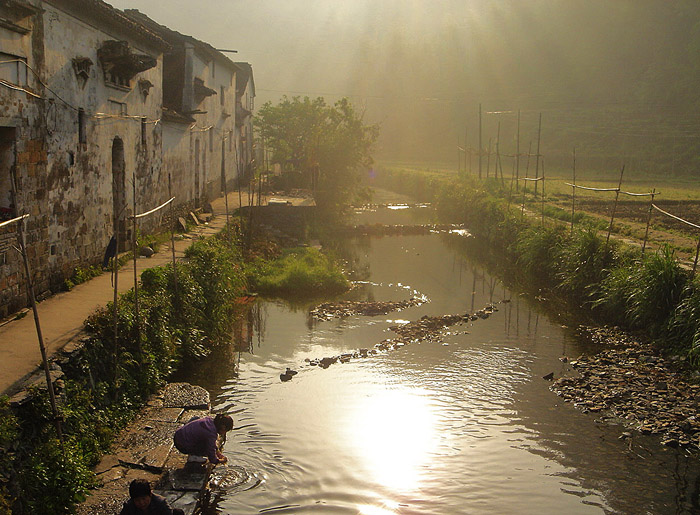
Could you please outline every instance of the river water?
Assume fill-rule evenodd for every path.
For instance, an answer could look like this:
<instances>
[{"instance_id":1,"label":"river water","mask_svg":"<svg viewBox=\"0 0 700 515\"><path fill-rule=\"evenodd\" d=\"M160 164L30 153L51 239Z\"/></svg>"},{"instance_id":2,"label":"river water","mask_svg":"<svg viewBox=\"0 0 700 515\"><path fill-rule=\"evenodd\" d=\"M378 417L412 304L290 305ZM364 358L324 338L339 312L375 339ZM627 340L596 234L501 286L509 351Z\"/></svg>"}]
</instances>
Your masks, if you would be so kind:
<instances>
[{"instance_id":1,"label":"river water","mask_svg":"<svg viewBox=\"0 0 700 515\"><path fill-rule=\"evenodd\" d=\"M655 438L636 435L630 440L619 439L625 428L605 420L599 414L583 414L550 391L542 375L572 373L559 358L596 350L550 313L557 311L537 296L508 289L464 250L463 234L350 238L344 243L363 282L347 297L357 300L396 301L423 294L430 302L383 316L356 316L317 323L308 318L309 304L294 305L273 301L259 301L236 326L233 345L221 349L188 379L211 390L214 410L230 411L236 421L225 448L230 464L216 468L211 513L429 514L580 513L691 513L697 508L700 483L698 460L685 451L661 447ZM321 369L304 361L367 348L393 335L388 326L426 316L472 312L492 302L499 308L491 317L448 328L438 341L427 341ZM415 223L430 215L429 208L392 206L356 214L357 223ZM299 372L291 381L281 382L279 375L289 367Z\"/></svg>"}]
</instances>

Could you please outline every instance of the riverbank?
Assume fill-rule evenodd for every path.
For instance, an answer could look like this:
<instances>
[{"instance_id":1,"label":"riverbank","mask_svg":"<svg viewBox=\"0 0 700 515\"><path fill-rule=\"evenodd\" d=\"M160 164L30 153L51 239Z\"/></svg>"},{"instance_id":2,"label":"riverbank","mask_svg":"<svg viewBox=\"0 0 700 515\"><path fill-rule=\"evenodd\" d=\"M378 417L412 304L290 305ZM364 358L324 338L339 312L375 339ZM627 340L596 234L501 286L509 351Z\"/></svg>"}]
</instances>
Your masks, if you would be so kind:
<instances>
[{"instance_id":1,"label":"riverbank","mask_svg":"<svg viewBox=\"0 0 700 515\"><path fill-rule=\"evenodd\" d=\"M181 508L186 515L190 515L202 508L208 497L208 482L212 466L204 463L188 462L187 456L173 449L173 433L179 426L195 417L202 417L210 414L210 401L208 392L202 388L185 383L169 383L158 393L150 398L144 407L120 434L114 443L109 454L104 455L94 470L99 486L90 492L89 497L76 508L76 515L113 514L119 513L123 503L127 501L129 484L136 479L145 479L151 484L154 492L166 499L172 508Z\"/></svg>"},{"instance_id":2,"label":"riverbank","mask_svg":"<svg viewBox=\"0 0 700 515\"><path fill-rule=\"evenodd\" d=\"M241 305L237 300L248 294L248 275L257 273L243 266L245 261L253 258L274 259L277 245L263 234L264 227L256 225L256 236L244 238L246 222L237 217L221 217L223 232L212 229L209 237L198 237L183 253L183 260L142 269L138 291L128 290L119 296L116 307L105 302L69 331L76 342L66 347L60 356L50 346L50 352L61 359L51 363L51 378L56 394L56 407L54 411L41 374L11 401L6 397L0 397L0 452L3 456L0 466L0 504L17 513L50 514L64 511L82 500L95 485L96 479L92 469L140 407L174 371L186 364L196 363L219 345L229 341L231 326ZM65 319L72 321L83 311L77 309ZM18 327L23 320L17 320L3 328ZM70 307L63 303L57 318ZM96 284L90 280L85 287Z\"/></svg>"},{"instance_id":3,"label":"riverbank","mask_svg":"<svg viewBox=\"0 0 700 515\"><path fill-rule=\"evenodd\" d=\"M463 223L479 242L510 263L511 274L539 289L541 298L554 298L568 303L602 325L619 326L628 333L600 328L596 330L596 339L606 347L597 355L576 357L562 356L572 374L555 378L552 390L585 412L601 412L642 433L661 435L661 442L670 446L698 447L700 443L700 425L695 418L698 408L698 372L700 345L700 287L695 277L678 263L672 251L665 249L643 255L639 250L612 239L607 242L592 229L565 230L560 226L515 213L506 200L493 195L480 184L470 180L460 181L414 174L409 178L402 174L378 182L389 189L395 187L402 193L420 192L417 200L434 202L445 221ZM646 334L647 342L643 344L628 335L630 330Z\"/></svg>"},{"instance_id":4,"label":"riverbank","mask_svg":"<svg viewBox=\"0 0 700 515\"><path fill-rule=\"evenodd\" d=\"M580 330L594 341L607 347L597 354L561 358L569 367L566 373L560 377L553 377L552 390L567 402L571 402L585 413L600 413L606 420L619 423L642 434L659 435L663 446L700 448L700 393L699 374L680 369L678 359L665 359L651 343L644 343L616 329L584 327ZM621 437L632 440L634 434L626 432Z\"/></svg>"}]
</instances>

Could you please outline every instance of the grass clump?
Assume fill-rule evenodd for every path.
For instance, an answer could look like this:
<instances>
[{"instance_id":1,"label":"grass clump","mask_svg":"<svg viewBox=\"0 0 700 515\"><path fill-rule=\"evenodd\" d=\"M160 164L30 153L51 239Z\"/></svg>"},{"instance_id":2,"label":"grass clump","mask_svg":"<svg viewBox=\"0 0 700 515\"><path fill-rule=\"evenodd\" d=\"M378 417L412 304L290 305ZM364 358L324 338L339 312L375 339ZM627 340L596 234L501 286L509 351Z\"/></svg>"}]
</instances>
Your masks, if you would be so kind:
<instances>
[{"instance_id":1,"label":"grass clump","mask_svg":"<svg viewBox=\"0 0 700 515\"><path fill-rule=\"evenodd\" d=\"M308 297L320 294L337 294L348 290L350 286L342 271L335 260L315 248L300 247L283 251L282 255L276 259L268 261L259 261L252 267L248 276L249 282L252 289L264 295L273 296L286 296L291 295L303 297Z\"/></svg>"}]
</instances>

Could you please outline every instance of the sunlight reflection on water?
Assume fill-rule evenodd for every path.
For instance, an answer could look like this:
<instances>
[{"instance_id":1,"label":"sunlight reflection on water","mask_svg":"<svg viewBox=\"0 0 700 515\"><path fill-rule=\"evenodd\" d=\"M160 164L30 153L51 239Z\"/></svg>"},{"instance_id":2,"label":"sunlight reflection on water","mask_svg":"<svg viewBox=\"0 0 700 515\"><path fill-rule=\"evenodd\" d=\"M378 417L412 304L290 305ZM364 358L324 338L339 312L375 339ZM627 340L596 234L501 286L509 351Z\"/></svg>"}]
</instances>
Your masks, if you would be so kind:
<instances>
[{"instance_id":1,"label":"sunlight reflection on water","mask_svg":"<svg viewBox=\"0 0 700 515\"><path fill-rule=\"evenodd\" d=\"M420 489L422 477L438 444L436 437L436 412L429 402L430 392L420 388L399 387L395 389L380 391L358 403L348 415L347 438L355 447L357 456L361 457L362 463L377 482L387 487L407 493Z\"/></svg>"}]
</instances>

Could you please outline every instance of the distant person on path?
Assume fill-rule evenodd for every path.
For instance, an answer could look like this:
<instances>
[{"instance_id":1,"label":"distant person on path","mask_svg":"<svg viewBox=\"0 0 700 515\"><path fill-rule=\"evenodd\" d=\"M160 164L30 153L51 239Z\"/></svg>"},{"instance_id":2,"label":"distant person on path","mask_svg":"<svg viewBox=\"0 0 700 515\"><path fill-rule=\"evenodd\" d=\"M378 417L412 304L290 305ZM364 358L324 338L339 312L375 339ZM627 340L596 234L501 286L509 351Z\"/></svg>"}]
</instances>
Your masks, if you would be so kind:
<instances>
[{"instance_id":1,"label":"distant person on path","mask_svg":"<svg viewBox=\"0 0 700 515\"><path fill-rule=\"evenodd\" d=\"M162 497L152 493L150 484L146 479L135 479L130 483L129 488L130 500L125 502L120 515L142 515L146 514L153 515L185 515L182 509L171 509L166 500Z\"/></svg>"},{"instance_id":2,"label":"distant person on path","mask_svg":"<svg viewBox=\"0 0 700 515\"><path fill-rule=\"evenodd\" d=\"M227 432L233 428L233 419L230 415L217 414L215 418L208 416L193 420L180 427L174 434L174 445L181 453L198 456L206 456L212 464L226 463L227 459L219 450L217 446L217 437L221 435L223 443L225 441Z\"/></svg>"}]
</instances>

